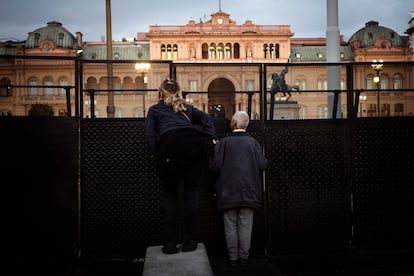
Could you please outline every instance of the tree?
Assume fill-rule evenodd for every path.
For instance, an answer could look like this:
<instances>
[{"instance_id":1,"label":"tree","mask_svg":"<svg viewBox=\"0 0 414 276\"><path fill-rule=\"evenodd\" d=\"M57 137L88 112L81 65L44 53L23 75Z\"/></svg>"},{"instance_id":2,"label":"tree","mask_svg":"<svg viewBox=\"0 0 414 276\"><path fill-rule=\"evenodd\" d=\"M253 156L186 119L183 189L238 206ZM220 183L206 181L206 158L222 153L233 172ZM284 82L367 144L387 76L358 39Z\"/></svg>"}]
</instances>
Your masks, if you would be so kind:
<instances>
[{"instance_id":1,"label":"tree","mask_svg":"<svg viewBox=\"0 0 414 276\"><path fill-rule=\"evenodd\" d=\"M33 104L30 109L29 112L29 116L44 117L49 117L54 115L54 110L52 106L45 104Z\"/></svg>"}]
</instances>

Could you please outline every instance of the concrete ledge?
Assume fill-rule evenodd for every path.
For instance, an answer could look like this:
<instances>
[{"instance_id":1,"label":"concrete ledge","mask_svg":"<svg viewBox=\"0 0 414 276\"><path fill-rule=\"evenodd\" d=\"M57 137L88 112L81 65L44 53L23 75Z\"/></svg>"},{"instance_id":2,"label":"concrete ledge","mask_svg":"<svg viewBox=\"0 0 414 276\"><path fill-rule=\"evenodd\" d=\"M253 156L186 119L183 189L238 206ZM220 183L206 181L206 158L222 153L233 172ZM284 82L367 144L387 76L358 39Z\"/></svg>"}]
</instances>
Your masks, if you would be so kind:
<instances>
[{"instance_id":1,"label":"concrete ledge","mask_svg":"<svg viewBox=\"0 0 414 276\"><path fill-rule=\"evenodd\" d=\"M143 270L143 276L194 276L213 276L213 272L211 267L205 247L203 243L198 243L197 249L190 252L180 252L176 254L165 254L161 252L162 246L156 246L148 247L146 251L145 260Z\"/></svg>"}]
</instances>

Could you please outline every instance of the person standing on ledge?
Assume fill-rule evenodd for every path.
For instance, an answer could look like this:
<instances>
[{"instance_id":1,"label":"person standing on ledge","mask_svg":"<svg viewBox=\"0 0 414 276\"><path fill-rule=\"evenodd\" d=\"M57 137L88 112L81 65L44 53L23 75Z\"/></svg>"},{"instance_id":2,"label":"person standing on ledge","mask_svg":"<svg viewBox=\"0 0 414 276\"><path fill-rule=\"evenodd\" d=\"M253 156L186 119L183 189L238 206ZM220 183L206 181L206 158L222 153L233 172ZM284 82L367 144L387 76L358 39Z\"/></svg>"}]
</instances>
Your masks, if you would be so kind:
<instances>
[{"instance_id":1,"label":"person standing on ledge","mask_svg":"<svg viewBox=\"0 0 414 276\"><path fill-rule=\"evenodd\" d=\"M231 132L219 141L215 146L214 156L210 161L210 170L218 175L215 185L216 198L218 211L223 212L224 231L225 235L230 266L247 265L249 261L249 252L251 244L251 238L253 223L255 209L261 208L262 204L262 195L261 172L267 168L268 160L264 155L261 146L246 130L249 123L249 117L247 113L243 111L236 111L232 117L230 124Z\"/></svg>"},{"instance_id":2,"label":"person standing on ledge","mask_svg":"<svg viewBox=\"0 0 414 276\"><path fill-rule=\"evenodd\" d=\"M181 251L186 252L196 250L198 241L197 234L197 224L199 200L198 188L205 180L208 173L208 163L209 157L213 152L213 145L216 133L213 121L210 115L190 105L186 104L177 80L167 79L160 84L159 91L159 102L149 108L148 114L145 123L145 131L148 142L157 157L157 167L162 186L164 203L163 240L163 253L168 254L179 253L177 246L182 240ZM185 210L183 233L183 237L178 237L178 226L177 216L179 208L178 202L182 190ZM196 126L202 128L201 132Z\"/></svg>"}]
</instances>

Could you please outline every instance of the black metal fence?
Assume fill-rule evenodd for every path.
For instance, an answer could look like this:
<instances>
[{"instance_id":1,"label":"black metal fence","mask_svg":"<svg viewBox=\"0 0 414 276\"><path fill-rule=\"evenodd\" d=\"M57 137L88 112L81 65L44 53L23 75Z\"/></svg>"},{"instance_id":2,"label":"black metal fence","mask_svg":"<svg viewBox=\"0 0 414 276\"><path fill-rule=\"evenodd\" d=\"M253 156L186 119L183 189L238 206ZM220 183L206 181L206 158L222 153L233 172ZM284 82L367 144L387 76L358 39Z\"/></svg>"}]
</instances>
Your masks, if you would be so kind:
<instances>
[{"instance_id":1,"label":"black metal fence","mask_svg":"<svg viewBox=\"0 0 414 276\"><path fill-rule=\"evenodd\" d=\"M161 225L160 186L154 167L154 159L144 139L143 119L86 119L79 122L74 119L57 118L1 117L0 121L2 152L2 174L4 181L7 216L9 249L18 257L34 256L55 258L59 256L73 257L80 256L87 259L143 258L147 246L160 244ZM256 214L252 247L253 252L272 255L300 250L343 249L353 245L406 248L414 246L412 218L414 214L414 187L412 183L414 176L414 117L390 117L386 118L359 118L355 120L322 120L252 121L249 130L263 145L270 165L264 176L265 196L264 208ZM211 254L223 252L225 244L220 214L216 211L211 179L200 190L200 238ZM221 136L227 129L227 122L215 121Z\"/></svg>"}]
</instances>

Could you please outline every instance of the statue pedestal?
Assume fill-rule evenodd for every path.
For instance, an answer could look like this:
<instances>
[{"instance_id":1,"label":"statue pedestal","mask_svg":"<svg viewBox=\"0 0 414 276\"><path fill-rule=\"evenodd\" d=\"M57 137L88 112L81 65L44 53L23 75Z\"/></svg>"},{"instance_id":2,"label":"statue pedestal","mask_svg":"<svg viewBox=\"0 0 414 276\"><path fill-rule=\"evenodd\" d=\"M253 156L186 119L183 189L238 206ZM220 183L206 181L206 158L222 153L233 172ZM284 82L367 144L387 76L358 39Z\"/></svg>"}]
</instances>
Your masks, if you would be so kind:
<instances>
[{"instance_id":1,"label":"statue pedestal","mask_svg":"<svg viewBox=\"0 0 414 276\"><path fill-rule=\"evenodd\" d=\"M274 107L274 114L273 119L276 120L290 120L299 119L299 111L300 107L297 101L276 101Z\"/></svg>"}]
</instances>

